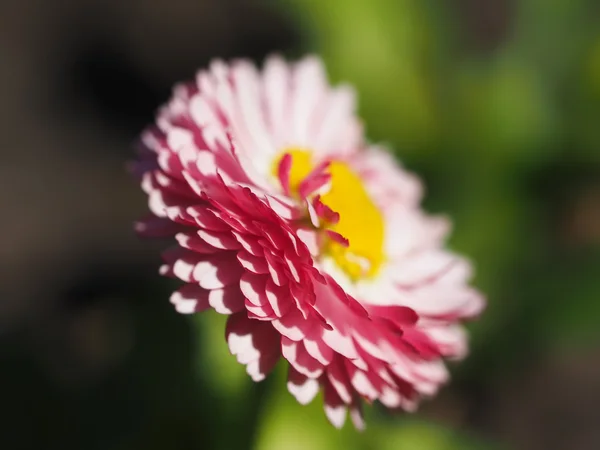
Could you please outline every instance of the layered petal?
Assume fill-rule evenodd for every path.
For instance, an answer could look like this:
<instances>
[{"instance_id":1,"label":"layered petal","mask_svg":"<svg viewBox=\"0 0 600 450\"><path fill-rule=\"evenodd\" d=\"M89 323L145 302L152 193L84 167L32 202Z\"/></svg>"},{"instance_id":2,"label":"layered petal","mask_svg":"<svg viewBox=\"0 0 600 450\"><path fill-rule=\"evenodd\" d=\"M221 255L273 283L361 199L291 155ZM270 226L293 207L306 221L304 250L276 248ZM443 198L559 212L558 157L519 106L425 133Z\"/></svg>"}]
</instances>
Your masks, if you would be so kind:
<instances>
[{"instance_id":1,"label":"layered petal","mask_svg":"<svg viewBox=\"0 0 600 450\"><path fill-rule=\"evenodd\" d=\"M261 71L247 61L214 62L190 83L177 85L169 102L158 113L156 124L143 133L132 171L140 180L151 214L136 224L136 230L145 237L171 237L175 245L164 252L160 274L178 279L182 284L169 299L179 313L190 314L212 309L228 316L225 334L230 351L255 381L263 380L282 357L289 364L287 389L302 405L310 402L322 389L326 417L340 428L348 415L356 428L363 429L362 403L377 401L392 409L414 410L422 397L433 396L449 376L443 359L465 357L468 339L461 323L478 315L485 305L482 295L468 285L472 267L467 260L443 248L450 227L448 219L428 216L420 207L423 190L419 178L403 169L384 149L366 144L356 115L354 93L348 86L330 87L322 64L315 56L290 64L278 57L270 57Z\"/></svg>"}]
</instances>

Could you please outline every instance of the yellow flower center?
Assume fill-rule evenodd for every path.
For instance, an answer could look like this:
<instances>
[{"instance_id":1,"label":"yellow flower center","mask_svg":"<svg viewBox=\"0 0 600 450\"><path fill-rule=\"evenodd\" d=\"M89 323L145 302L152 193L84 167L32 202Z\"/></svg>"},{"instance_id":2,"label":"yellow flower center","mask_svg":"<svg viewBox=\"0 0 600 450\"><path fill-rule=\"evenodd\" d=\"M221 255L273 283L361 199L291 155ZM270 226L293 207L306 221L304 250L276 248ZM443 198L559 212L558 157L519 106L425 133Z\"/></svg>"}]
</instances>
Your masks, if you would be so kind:
<instances>
[{"instance_id":1,"label":"yellow flower center","mask_svg":"<svg viewBox=\"0 0 600 450\"><path fill-rule=\"evenodd\" d=\"M330 163L328 171L331 175L331 187L329 191L321 196L321 201L335 212L339 213L340 219L337 224L326 224L327 229L340 234L349 241L349 246L345 246L329 238L323 249L324 254L329 255L342 270L354 281L375 275L384 260L383 244L384 240L384 220L382 214L369 196L359 176L354 173L347 164L335 160ZM311 153L307 150L296 148L290 148L285 151L282 156L276 159L273 170L276 175L281 159L288 152L292 157L292 162L289 178L290 189L292 194L297 195L299 186L305 177L310 173L314 166L311 159Z\"/></svg>"}]
</instances>

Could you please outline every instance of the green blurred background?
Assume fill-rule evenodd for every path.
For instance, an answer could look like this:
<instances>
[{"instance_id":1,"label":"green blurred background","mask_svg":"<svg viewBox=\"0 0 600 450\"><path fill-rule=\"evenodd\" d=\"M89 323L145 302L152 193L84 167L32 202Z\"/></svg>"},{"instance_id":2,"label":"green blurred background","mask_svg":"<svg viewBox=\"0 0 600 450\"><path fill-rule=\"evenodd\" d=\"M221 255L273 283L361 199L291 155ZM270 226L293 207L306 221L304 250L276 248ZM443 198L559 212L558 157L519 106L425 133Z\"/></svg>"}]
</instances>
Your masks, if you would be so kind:
<instances>
[{"instance_id":1,"label":"green blurred background","mask_svg":"<svg viewBox=\"0 0 600 450\"><path fill-rule=\"evenodd\" d=\"M132 449L298 450L309 449L454 450L485 449L596 450L600 448L600 162L600 4L593 0L275 0L259 2L238 0L22 1L0 1L0 84L3 145L0 154L0 203L3 213L0 242L0 449ZM389 143L405 166L421 175L427 184L426 209L451 216L456 227L449 245L476 261L476 285L488 295L490 306L480 321L471 325L472 353L465 362L452 365L453 381L414 415L391 415L377 407L367 410L368 430L359 435L348 424L340 433L326 422L319 399L303 408L285 390L283 365L265 383L253 384L227 350L223 336L224 318L210 312L193 318L176 315L167 301L174 284L156 275L162 243L140 242L131 232L131 222L145 212L145 198L123 168L132 155L131 143L177 80L189 78L213 57L247 56L259 61L273 50L294 57L313 52L323 56L333 81L349 81L356 87L369 138Z\"/></svg>"}]
</instances>

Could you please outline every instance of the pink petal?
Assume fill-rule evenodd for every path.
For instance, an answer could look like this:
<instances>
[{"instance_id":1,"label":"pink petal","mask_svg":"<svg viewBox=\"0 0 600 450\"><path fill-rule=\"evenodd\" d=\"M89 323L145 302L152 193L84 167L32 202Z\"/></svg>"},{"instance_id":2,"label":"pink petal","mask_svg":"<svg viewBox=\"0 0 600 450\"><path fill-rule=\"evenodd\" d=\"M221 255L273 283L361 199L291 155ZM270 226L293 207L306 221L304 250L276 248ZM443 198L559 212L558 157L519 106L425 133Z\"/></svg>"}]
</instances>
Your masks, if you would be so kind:
<instances>
[{"instance_id":1,"label":"pink petal","mask_svg":"<svg viewBox=\"0 0 600 450\"><path fill-rule=\"evenodd\" d=\"M330 383L335 389L337 393L344 403L349 404L352 402L351 385L345 367L343 367L341 361L335 361L327 367L326 375Z\"/></svg>"},{"instance_id":2,"label":"pink petal","mask_svg":"<svg viewBox=\"0 0 600 450\"><path fill-rule=\"evenodd\" d=\"M279 348L278 336L269 323L255 321L247 318L242 312L229 317L226 328L226 337L231 353L236 356L239 362L248 365L247 370L253 380L258 381L262 380L265 376L274 366L280 355Z\"/></svg>"},{"instance_id":3,"label":"pink petal","mask_svg":"<svg viewBox=\"0 0 600 450\"><path fill-rule=\"evenodd\" d=\"M282 288L277 286L272 279L267 279L265 289L267 299L272 309L278 318L287 314L292 306L292 297L289 288Z\"/></svg>"},{"instance_id":4,"label":"pink petal","mask_svg":"<svg viewBox=\"0 0 600 450\"><path fill-rule=\"evenodd\" d=\"M200 229L198 232L199 237L207 243L212 246L220 249L227 250L234 250L240 248L240 245L236 239L229 232L223 233L216 232Z\"/></svg>"},{"instance_id":5,"label":"pink petal","mask_svg":"<svg viewBox=\"0 0 600 450\"><path fill-rule=\"evenodd\" d=\"M326 365L330 364L333 358L334 354L333 350L322 341L323 340L317 339L313 340L309 338L304 340L304 344L307 351L310 355L322 364Z\"/></svg>"},{"instance_id":6,"label":"pink petal","mask_svg":"<svg viewBox=\"0 0 600 450\"><path fill-rule=\"evenodd\" d=\"M304 320L298 310L292 309L286 315L272 322L274 328L284 336L294 341L298 341L304 338L307 332L309 332L312 327L308 321Z\"/></svg>"},{"instance_id":7,"label":"pink petal","mask_svg":"<svg viewBox=\"0 0 600 450\"><path fill-rule=\"evenodd\" d=\"M340 234L331 230L326 230L326 233L328 237L337 243L345 247L349 247L350 244L347 238L346 238Z\"/></svg>"},{"instance_id":8,"label":"pink petal","mask_svg":"<svg viewBox=\"0 0 600 450\"><path fill-rule=\"evenodd\" d=\"M334 387L328 382L323 382L324 390L324 405L325 413L329 421L337 428L342 428L345 422L347 413L347 408L343 401L340 398Z\"/></svg>"},{"instance_id":9,"label":"pink petal","mask_svg":"<svg viewBox=\"0 0 600 450\"><path fill-rule=\"evenodd\" d=\"M234 285L230 285L220 289L214 289L208 292L208 302L211 307L214 308L217 313L229 315L243 310L244 306L244 298L238 287Z\"/></svg>"},{"instance_id":10,"label":"pink petal","mask_svg":"<svg viewBox=\"0 0 600 450\"><path fill-rule=\"evenodd\" d=\"M284 270L284 267L281 262L277 260L277 258L269 252L265 252L264 254L265 260L268 262L267 267L274 283L278 286L285 286L288 282L288 278Z\"/></svg>"},{"instance_id":11,"label":"pink petal","mask_svg":"<svg viewBox=\"0 0 600 450\"><path fill-rule=\"evenodd\" d=\"M198 226L206 230L223 233L229 231L230 227L220 219L210 210L205 207L188 207L187 211L195 220Z\"/></svg>"},{"instance_id":12,"label":"pink petal","mask_svg":"<svg viewBox=\"0 0 600 450\"><path fill-rule=\"evenodd\" d=\"M339 213L334 211L328 206L324 204L321 200L320 195L317 195L313 201L313 205L318 216L322 218L329 224L333 225L339 222L340 217Z\"/></svg>"},{"instance_id":13,"label":"pink petal","mask_svg":"<svg viewBox=\"0 0 600 450\"><path fill-rule=\"evenodd\" d=\"M366 428L362 412L362 408L360 403L354 403L350 408L350 417L353 424L358 431L364 431Z\"/></svg>"},{"instance_id":14,"label":"pink petal","mask_svg":"<svg viewBox=\"0 0 600 450\"><path fill-rule=\"evenodd\" d=\"M290 153L286 153L282 158L279 163L278 168L278 177L284 193L287 195L290 195L290 176L292 164L292 156Z\"/></svg>"},{"instance_id":15,"label":"pink petal","mask_svg":"<svg viewBox=\"0 0 600 450\"><path fill-rule=\"evenodd\" d=\"M193 270L193 279L199 283L199 285L206 289L219 289L234 283L239 280L243 272L234 255L219 256L212 258L210 257L197 263Z\"/></svg>"},{"instance_id":16,"label":"pink petal","mask_svg":"<svg viewBox=\"0 0 600 450\"><path fill-rule=\"evenodd\" d=\"M288 94L290 90L290 77L289 70L286 63L280 57L270 57L265 64L263 83L263 87L265 94L265 107L268 126L278 143L281 138L288 114Z\"/></svg>"},{"instance_id":17,"label":"pink petal","mask_svg":"<svg viewBox=\"0 0 600 450\"><path fill-rule=\"evenodd\" d=\"M262 257L264 253L264 247L259 244L257 239L251 236L234 231L232 233L236 239L246 251L254 256Z\"/></svg>"},{"instance_id":18,"label":"pink petal","mask_svg":"<svg viewBox=\"0 0 600 450\"><path fill-rule=\"evenodd\" d=\"M268 299L266 293L266 277L253 275L254 274L246 273L242 275L240 282L240 287L241 291L245 297L252 304L256 306L262 306L268 303Z\"/></svg>"},{"instance_id":19,"label":"pink petal","mask_svg":"<svg viewBox=\"0 0 600 450\"><path fill-rule=\"evenodd\" d=\"M309 404L319 392L319 382L315 379L307 377L290 367L288 373L287 387L289 391L297 400L300 404L305 405Z\"/></svg>"},{"instance_id":20,"label":"pink petal","mask_svg":"<svg viewBox=\"0 0 600 450\"><path fill-rule=\"evenodd\" d=\"M183 314L189 314L202 311L208 309L210 306L208 300L208 291L194 284L186 284L172 294L170 300L175 307L176 311Z\"/></svg>"},{"instance_id":21,"label":"pink petal","mask_svg":"<svg viewBox=\"0 0 600 450\"><path fill-rule=\"evenodd\" d=\"M317 378L323 371L323 366L316 360L307 353L302 342L295 342L283 336L281 343L282 354L297 371L306 376L312 378Z\"/></svg>"},{"instance_id":22,"label":"pink petal","mask_svg":"<svg viewBox=\"0 0 600 450\"><path fill-rule=\"evenodd\" d=\"M256 274L265 274L269 273L269 269L266 262L264 258L261 258L253 255L246 251L239 251L237 254L237 258L243 268Z\"/></svg>"},{"instance_id":23,"label":"pink petal","mask_svg":"<svg viewBox=\"0 0 600 450\"><path fill-rule=\"evenodd\" d=\"M187 232L183 233L178 233L175 237L179 244L183 247L198 253L207 254L212 254L220 251L218 249L212 246L198 236L197 237L197 232Z\"/></svg>"}]
</instances>

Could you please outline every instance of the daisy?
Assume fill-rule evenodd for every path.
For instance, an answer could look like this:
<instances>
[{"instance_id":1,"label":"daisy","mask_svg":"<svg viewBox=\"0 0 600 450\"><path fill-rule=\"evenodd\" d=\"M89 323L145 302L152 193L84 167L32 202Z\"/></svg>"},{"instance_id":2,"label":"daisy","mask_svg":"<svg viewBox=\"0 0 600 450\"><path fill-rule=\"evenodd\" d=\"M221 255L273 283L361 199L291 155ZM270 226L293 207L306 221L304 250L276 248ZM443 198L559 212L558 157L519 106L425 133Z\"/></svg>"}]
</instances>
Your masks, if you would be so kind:
<instances>
[{"instance_id":1,"label":"daisy","mask_svg":"<svg viewBox=\"0 0 600 450\"><path fill-rule=\"evenodd\" d=\"M211 309L228 316L226 338L230 350L255 381L261 381L282 357L289 363L287 389L304 405L322 389L326 415L335 427L343 426L348 410L355 427L363 429L361 403L377 401L390 408L413 411L422 397L433 395L448 378L444 359L465 357L468 342L461 321L477 316L485 306L482 296L468 284L472 269L467 260L443 248L450 227L446 219L426 215L421 208L422 187L418 178L402 169L385 149L366 143L356 114L353 90L346 86L330 87L321 61L311 56L291 65L277 57L271 57L260 71L248 61L214 62L192 82L177 86L169 103L160 110L155 125L144 132L134 168L149 199L150 216L137 224L138 231L145 236L173 236L177 244L165 252L161 273L184 282L170 299L177 311L188 314Z\"/></svg>"}]
</instances>

